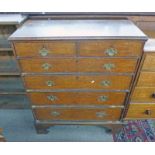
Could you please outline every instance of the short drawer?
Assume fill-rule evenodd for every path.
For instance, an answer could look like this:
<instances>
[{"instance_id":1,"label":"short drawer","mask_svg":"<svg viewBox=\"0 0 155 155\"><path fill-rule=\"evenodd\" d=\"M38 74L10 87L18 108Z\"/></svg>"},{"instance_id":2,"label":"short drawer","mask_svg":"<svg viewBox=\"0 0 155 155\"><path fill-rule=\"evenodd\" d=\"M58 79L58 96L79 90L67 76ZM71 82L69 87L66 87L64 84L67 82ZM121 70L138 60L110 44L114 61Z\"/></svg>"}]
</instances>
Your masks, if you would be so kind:
<instances>
[{"instance_id":1,"label":"short drawer","mask_svg":"<svg viewBox=\"0 0 155 155\"><path fill-rule=\"evenodd\" d=\"M140 56L143 48L143 46L142 42L138 41L124 40L126 41L120 40L108 40L104 41L84 41L80 42L79 47L79 55L84 56Z\"/></svg>"},{"instance_id":2,"label":"short drawer","mask_svg":"<svg viewBox=\"0 0 155 155\"><path fill-rule=\"evenodd\" d=\"M77 53L75 52L76 50L75 44L74 42L56 41L41 41L39 42L18 42L14 43L16 54L17 56L22 57L37 57L35 56L41 57L58 56L73 56Z\"/></svg>"},{"instance_id":3,"label":"short drawer","mask_svg":"<svg viewBox=\"0 0 155 155\"><path fill-rule=\"evenodd\" d=\"M24 78L27 89L82 89L104 89L108 90L110 89L125 90L129 89L130 84L131 80L131 76L119 76L105 75L87 76L74 76L64 75L56 76L58 75L55 75L51 76L25 76Z\"/></svg>"},{"instance_id":4,"label":"short drawer","mask_svg":"<svg viewBox=\"0 0 155 155\"><path fill-rule=\"evenodd\" d=\"M53 59L25 59L19 60L21 67L22 72L28 72L26 73L33 72L37 72L35 73L39 72L41 73L45 72L49 73L54 72L77 72L77 68L76 61L75 59L63 58L65 59L55 59L51 58Z\"/></svg>"},{"instance_id":5,"label":"short drawer","mask_svg":"<svg viewBox=\"0 0 155 155\"><path fill-rule=\"evenodd\" d=\"M150 102L155 103L155 87L150 87L152 88L148 87L136 87L134 90L133 94L132 95L131 102L140 103L142 102L143 103L149 102L148 103Z\"/></svg>"},{"instance_id":6,"label":"short drawer","mask_svg":"<svg viewBox=\"0 0 155 155\"><path fill-rule=\"evenodd\" d=\"M58 105L62 104L67 105L123 105L124 103L125 98L126 94L125 92L40 92L42 93L36 92L32 92L34 93L28 93L28 95L30 99L32 104L37 105L50 105L54 104Z\"/></svg>"},{"instance_id":7,"label":"short drawer","mask_svg":"<svg viewBox=\"0 0 155 155\"><path fill-rule=\"evenodd\" d=\"M138 87L155 87L155 72L143 72L143 70L140 74L137 84Z\"/></svg>"},{"instance_id":8,"label":"short drawer","mask_svg":"<svg viewBox=\"0 0 155 155\"><path fill-rule=\"evenodd\" d=\"M130 106L128 110L127 115L125 119L154 119L155 117L155 104L130 104Z\"/></svg>"},{"instance_id":9,"label":"short drawer","mask_svg":"<svg viewBox=\"0 0 155 155\"><path fill-rule=\"evenodd\" d=\"M51 108L47 107L49 108L36 108L33 110L37 120L66 120L70 121L81 120L109 120L113 121L115 120L119 120L121 113L121 108L114 108L96 109L65 109L55 108Z\"/></svg>"},{"instance_id":10,"label":"short drawer","mask_svg":"<svg viewBox=\"0 0 155 155\"><path fill-rule=\"evenodd\" d=\"M155 53L149 53L151 52L147 53L146 52L144 62L142 68L143 71L155 71Z\"/></svg>"},{"instance_id":11,"label":"short drawer","mask_svg":"<svg viewBox=\"0 0 155 155\"><path fill-rule=\"evenodd\" d=\"M19 60L23 72L116 72L121 73L123 72L128 73L132 73L135 71L137 60L135 59L119 59L112 58L114 59L98 58L99 59L91 58L76 58L78 59L72 58L52 58L50 59L23 59Z\"/></svg>"}]
</instances>

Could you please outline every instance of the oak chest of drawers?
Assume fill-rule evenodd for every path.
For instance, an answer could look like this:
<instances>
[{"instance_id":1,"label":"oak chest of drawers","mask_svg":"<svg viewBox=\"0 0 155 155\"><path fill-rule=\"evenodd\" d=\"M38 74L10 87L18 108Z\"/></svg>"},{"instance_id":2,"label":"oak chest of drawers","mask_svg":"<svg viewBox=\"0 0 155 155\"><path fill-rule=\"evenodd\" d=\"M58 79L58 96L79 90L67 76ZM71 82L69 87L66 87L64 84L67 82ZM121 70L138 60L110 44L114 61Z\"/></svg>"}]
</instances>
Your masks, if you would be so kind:
<instances>
[{"instance_id":1,"label":"oak chest of drawers","mask_svg":"<svg viewBox=\"0 0 155 155\"><path fill-rule=\"evenodd\" d=\"M10 37L15 54L20 67L21 73L27 94L30 100L35 120L35 125L38 133L44 132L44 129L55 124L82 124L107 125L113 127L116 125L123 123L124 111L126 108L131 91L134 84L134 80L138 70L143 51L143 46L147 38L133 23L127 20L29 20Z\"/></svg>"},{"instance_id":2,"label":"oak chest of drawers","mask_svg":"<svg viewBox=\"0 0 155 155\"><path fill-rule=\"evenodd\" d=\"M133 91L131 95L131 98L127 114L125 118L126 120L141 119L155 119L155 39L149 39L146 43L144 47L144 53L143 58L141 62L140 72L139 76L137 76L136 84Z\"/></svg>"}]
</instances>

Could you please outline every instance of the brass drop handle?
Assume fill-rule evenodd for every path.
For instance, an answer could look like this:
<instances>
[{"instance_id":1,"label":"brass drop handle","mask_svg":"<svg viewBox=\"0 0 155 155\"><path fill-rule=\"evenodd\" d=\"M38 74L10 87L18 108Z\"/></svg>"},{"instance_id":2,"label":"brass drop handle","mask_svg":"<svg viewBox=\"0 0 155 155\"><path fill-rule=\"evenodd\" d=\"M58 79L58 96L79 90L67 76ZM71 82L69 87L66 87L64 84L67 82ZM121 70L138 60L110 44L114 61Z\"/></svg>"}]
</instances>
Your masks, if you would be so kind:
<instances>
[{"instance_id":1,"label":"brass drop handle","mask_svg":"<svg viewBox=\"0 0 155 155\"><path fill-rule=\"evenodd\" d=\"M106 50L105 53L106 55L110 56L114 56L118 53L116 49L112 48L110 48Z\"/></svg>"},{"instance_id":2,"label":"brass drop handle","mask_svg":"<svg viewBox=\"0 0 155 155\"><path fill-rule=\"evenodd\" d=\"M52 67L52 65L47 63L44 63L42 66L43 69L46 70L47 70Z\"/></svg>"},{"instance_id":3,"label":"brass drop handle","mask_svg":"<svg viewBox=\"0 0 155 155\"><path fill-rule=\"evenodd\" d=\"M101 85L107 87L111 85L111 82L107 80L103 80L102 82L101 80Z\"/></svg>"},{"instance_id":4,"label":"brass drop handle","mask_svg":"<svg viewBox=\"0 0 155 155\"><path fill-rule=\"evenodd\" d=\"M50 87L55 85L54 81L46 81L47 86L49 86Z\"/></svg>"},{"instance_id":5,"label":"brass drop handle","mask_svg":"<svg viewBox=\"0 0 155 155\"><path fill-rule=\"evenodd\" d=\"M99 96L98 100L102 102L104 102L108 100L108 97L104 95L103 96Z\"/></svg>"},{"instance_id":6,"label":"brass drop handle","mask_svg":"<svg viewBox=\"0 0 155 155\"><path fill-rule=\"evenodd\" d=\"M52 111L51 114L51 115L55 117L60 115L60 113L56 111Z\"/></svg>"},{"instance_id":7,"label":"brass drop handle","mask_svg":"<svg viewBox=\"0 0 155 155\"><path fill-rule=\"evenodd\" d=\"M52 95L48 95L50 96L47 96L47 99L51 101L53 101L57 100L57 97Z\"/></svg>"},{"instance_id":8,"label":"brass drop handle","mask_svg":"<svg viewBox=\"0 0 155 155\"><path fill-rule=\"evenodd\" d=\"M107 63L108 64L104 64L103 67L105 69L109 71L114 68L115 68L115 64Z\"/></svg>"},{"instance_id":9,"label":"brass drop handle","mask_svg":"<svg viewBox=\"0 0 155 155\"><path fill-rule=\"evenodd\" d=\"M155 98L155 93L153 93L152 96L152 98Z\"/></svg>"},{"instance_id":10,"label":"brass drop handle","mask_svg":"<svg viewBox=\"0 0 155 155\"><path fill-rule=\"evenodd\" d=\"M96 117L102 118L103 117L107 116L106 112L96 112Z\"/></svg>"},{"instance_id":11,"label":"brass drop handle","mask_svg":"<svg viewBox=\"0 0 155 155\"><path fill-rule=\"evenodd\" d=\"M39 54L44 57L48 55L49 51L45 48L43 46L43 48L39 50Z\"/></svg>"},{"instance_id":12,"label":"brass drop handle","mask_svg":"<svg viewBox=\"0 0 155 155\"><path fill-rule=\"evenodd\" d=\"M145 112L146 115L151 115L152 113L153 112L149 109L148 108Z\"/></svg>"}]
</instances>

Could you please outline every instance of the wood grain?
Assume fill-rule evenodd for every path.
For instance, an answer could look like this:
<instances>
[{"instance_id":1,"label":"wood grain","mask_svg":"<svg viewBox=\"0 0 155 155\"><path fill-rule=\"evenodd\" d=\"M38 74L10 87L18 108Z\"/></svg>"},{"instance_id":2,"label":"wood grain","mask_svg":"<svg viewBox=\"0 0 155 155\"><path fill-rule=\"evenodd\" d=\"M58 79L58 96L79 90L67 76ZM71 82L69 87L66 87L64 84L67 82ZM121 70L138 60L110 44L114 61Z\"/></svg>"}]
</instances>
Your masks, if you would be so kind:
<instances>
[{"instance_id":1,"label":"wood grain","mask_svg":"<svg viewBox=\"0 0 155 155\"><path fill-rule=\"evenodd\" d=\"M36 119L41 120L71 120L89 120L119 120L120 115L121 111L121 109L119 108L115 108L97 109L57 109L51 108L47 107L49 108L37 108L33 109L34 113L36 117ZM97 113L103 113L106 115L102 117L99 117L98 118ZM53 117L52 112L57 112L61 114L57 116L54 116Z\"/></svg>"},{"instance_id":2,"label":"wood grain","mask_svg":"<svg viewBox=\"0 0 155 155\"><path fill-rule=\"evenodd\" d=\"M135 59L130 59L116 58L112 59L114 58L109 59L111 58L100 58L96 59L92 58L93 59L89 58L84 58L86 59L79 59L78 62L79 66L78 64L78 71L83 72L114 72L125 73L123 72L127 73L131 73L135 72L135 68L137 63L137 60ZM108 70L105 66L106 64L110 64L114 65L114 67Z\"/></svg>"},{"instance_id":3,"label":"wood grain","mask_svg":"<svg viewBox=\"0 0 155 155\"><path fill-rule=\"evenodd\" d=\"M144 104L138 104L134 103L136 104L130 104L130 105L127 115L125 119L154 119L155 117L155 104L148 104L150 103ZM150 111L150 115L148 114L147 113L148 109Z\"/></svg>"},{"instance_id":4,"label":"wood grain","mask_svg":"<svg viewBox=\"0 0 155 155\"><path fill-rule=\"evenodd\" d=\"M25 72L30 73L28 72L35 73L43 73L47 72L45 73L58 72L77 72L77 70L76 59L67 58L63 58L61 59L25 59L19 60L21 66L22 72ZM44 64L48 64L49 66L49 68L47 69L43 68Z\"/></svg>"},{"instance_id":5,"label":"wood grain","mask_svg":"<svg viewBox=\"0 0 155 155\"><path fill-rule=\"evenodd\" d=\"M142 43L140 41L126 40L103 40L98 41L84 41L80 42L79 49L79 55L82 56L108 56L105 51L111 48L115 49L117 52L117 54L113 56L140 56L142 51Z\"/></svg>"},{"instance_id":6,"label":"wood grain","mask_svg":"<svg viewBox=\"0 0 155 155\"><path fill-rule=\"evenodd\" d=\"M69 75L55 76L41 76L37 75L39 76L25 76L24 78L27 90L28 89L97 89L112 90L110 89L119 90L125 90L129 89L130 84L131 80L131 76L113 76L107 75L89 76L73 76ZM108 86L101 85L103 81L110 81L111 84ZM47 86L47 81L53 81L55 85L51 86Z\"/></svg>"},{"instance_id":7,"label":"wood grain","mask_svg":"<svg viewBox=\"0 0 155 155\"><path fill-rule=\"evenodd\" d=\"M152 97L152 96L155 92L155 87L150 87L152 88L148 87L136 87L134 90L134 91L131 98L131 102L142 103L146 103L150 102L155 103L155 98Z\"/></svg>"},{"instance_id":8,"label":"wood grain","mask_svg":"<svg viewBox=\"0 0 155 155\"><path fill-rule=\"evenodd\" d=\"M50 92L43 92L39 93L31 92L33 93L28 93L28 95L30 99L32 104L37 105L50 105L54 104L59 105L63 104L66 105L123 105L126 94L125 92L88 92L54 92L48 93ZM103 96L107 97L107 100L105 101L101 101L101 99L99 99ZM50 96L54 96L55 99L53 100L49 100L48 97Z\"/></svg>"},{"instance_id":9,"label":"wood grain","mask_svg":"<svg viewBox=\"0 0 155 155\"><path fill-rule=\"evenodd\" d=\"M155 71L155 53L148 53L150 54L145 54L145 58L144 63L142 67L142 70L145 71Z\"/></svg>"},{"instance_id":10,"label":"wood grain","mask_svg":"<svg viewBox=\"0 0 155 155\"><path fill-rule=\"evenodd\" d=\"M137 85L137 87L155 87L155 72L145 72L143 70L140 74Z\"/></svg>"},{"instance_id":11,"label":"wood grain","mask_svg":"<svg viewBox=\"0 0 155 155\"><path fill-rule=\"evenodd\" d=\"M64 58L52 58L50 59L25 59L19 60L20 64L21 64L21 68L23 72L41 73L46 72L48 73L53 72L99 72L104 73L102 72L107 72L132 73L136 70L135 69L137 61L136 59L123 59L119 58L115 59L105 58ZM105 64L110 64L114 65L114 67L110 69L108 69L103 65L107 65ZM45 63L46 64L50 65L49 69L45 69L42 67Z\"/></svg>"},{"instance_id":12,"label":"wood grain","mask_svg":"<svg viewBox=\"0 0 155 155\"><path fill-rule=\"evenodd\" d=\"M48 53L46 57L53 56L74 56L76 54L75 51L75 43L71 41L70 42L60 41L52 41L48 42L42 41L38 42L34 41L26 41L24 42L17 42L14 44L17 56L24 57L37 57L35 56L43 57L40 54L40 50L44 48L48 50Z\"/></svg>"}]
</instances>

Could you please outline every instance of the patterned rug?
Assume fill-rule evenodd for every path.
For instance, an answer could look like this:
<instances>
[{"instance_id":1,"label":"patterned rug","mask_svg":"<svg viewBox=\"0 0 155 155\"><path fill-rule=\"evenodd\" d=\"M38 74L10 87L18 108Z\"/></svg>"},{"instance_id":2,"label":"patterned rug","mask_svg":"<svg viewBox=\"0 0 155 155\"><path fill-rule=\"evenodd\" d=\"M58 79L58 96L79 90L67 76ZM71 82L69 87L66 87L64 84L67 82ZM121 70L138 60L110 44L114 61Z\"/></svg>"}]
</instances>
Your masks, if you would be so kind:
<instances>
[{"instance_id":1,"label":"patterned rug","mask_svg":"<svg viewBox=\"0 0 155 155\"><path fill-rule=\"evenodd\" d=\"M113 135L113 138L115 142L155 142L155 121L151 120L146 120L140 121L136 120L138 121L128 121L128 123L124 128L123 127L119 133Z\"/></svg>"}]
</instances>

